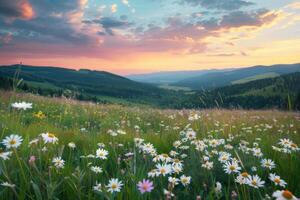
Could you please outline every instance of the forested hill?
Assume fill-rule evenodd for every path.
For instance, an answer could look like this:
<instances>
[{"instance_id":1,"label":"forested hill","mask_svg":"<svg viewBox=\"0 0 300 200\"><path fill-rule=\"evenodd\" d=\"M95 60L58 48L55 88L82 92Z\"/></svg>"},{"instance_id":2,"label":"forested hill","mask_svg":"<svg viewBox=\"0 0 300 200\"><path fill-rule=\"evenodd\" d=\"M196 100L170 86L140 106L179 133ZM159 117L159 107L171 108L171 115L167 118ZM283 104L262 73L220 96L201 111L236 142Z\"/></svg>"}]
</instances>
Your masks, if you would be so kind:
<instances>
[{"instance_id":1,"label":"forested hill","mask_svg":"<svg viewBox=\"0 0 300 200\"><path fill-rule=\"evenodd\" d=\"M107 99L111 100L111 98L118 100L133 101L133 102L150 104L153 102L161 103L162 99L173 94L175 92L162 89L149 84L136 82L114 74L103 71L85 70L87 69L77 70L54 67L44 67L12 65L13 66L0 66L0 77L5 78L12 78L16 77L23 80L22 88L26 90L44 95L65 95L75 97L81 100L89 100L91 99L96 100Z\"/></svg>"},{"instance_id":2,"label":"forested hill","mask_svg":"<svg viewBox=\"0 0 300 200\"><path fill-rule=\"evenodd\" d=\"M239 107L244 108L251 108L255 109L262 108L269 108L296 109L294 108L300 109L300 72L295 72L297 73L293 73L274 78L270 78L248 82L243 84L237 84L218 88L213 90L207 91L202 91L197 93L197 98L195 98L195 104L200 105L200 107L214 107L237 108Z\"/></svg>"},{"instance_id":3,"label":"forested hill","mask_svg":"<svg viewBox=\"0 0 300 200\"><path fill-rule=\"evenodd\" d=\"M274 77L282 75L296 72L300 72L300 63L296 64L281 64L269 66L257 66L237 69L229 71L218 72L208 73L203 75L197 76L180 81L176 83L172 83L171 85L190 88L196 90L207 89L211 89L231 85L248 82L250 81Z\"/></svg>"},{"instance_id":4,"label":"forested hill","mask_svg":"<svg viewBox=\"0 0 300 200\"><path fill-rule=\"evenodd\" d=\"M22 80L17 88L24 91L46 96L64 96L80 100L85 100L103 103L140 104L164 108L174 108L178 109L185 108L234 108L257 109L271 108L288 109L296 109L300 110L300 73L298 72L280 76L273 78L269 78L231 85L214 89L197 91L176 91L163 89L147 84L136 82L120 76L105 72L86 70L75 70L52 67L44 67L22 66L21 71L16 64L15 66L10 66L0 67L0 88L9 89L15 88L18 82L13 79Z\"/></svg>"}]
</instances>

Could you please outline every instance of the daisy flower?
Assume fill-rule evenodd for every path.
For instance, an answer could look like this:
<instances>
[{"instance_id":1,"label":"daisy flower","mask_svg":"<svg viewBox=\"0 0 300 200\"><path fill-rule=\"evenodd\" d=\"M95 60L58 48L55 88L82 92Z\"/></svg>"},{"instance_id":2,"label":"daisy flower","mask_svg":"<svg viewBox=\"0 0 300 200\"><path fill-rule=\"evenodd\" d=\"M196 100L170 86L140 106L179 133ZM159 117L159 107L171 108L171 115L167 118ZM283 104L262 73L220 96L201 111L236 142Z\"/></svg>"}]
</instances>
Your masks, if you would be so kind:
<instances>
[{"instance_id":1,"label":"daisy flower","mask_svg":"<svg viewBox=\"0 0 300 200\"><path fill-rule=\"evenodd\" d=\"M246 172L242 172L244 173L241 173L236 177L235 182L239 183L240 184L247 184L247 179L249 176L250 175Z\"/></svg>"},{"instance_id":2,"label":"daisy flower","mask_svg":"<svg viewBox=\"0 0 300 200\"><path fill-rule=\"evenodd\" d=\"M255 188L264 187L264 185L265 181L262 181L260 177L257 175L253 175L255 176L249 176L247 179L247 183L248 185L253 187Z\"/></svg>"},{"instance_id":3,"label":"daisy flower","mask_svg":"<svg viewBox=\"0 0 300 200\"><path fill-rule=\"evenodd\" d=\"M49 143L56 144L58 142L58 138L52 133L50 133L46 132L48 133L42 133L41 135L43 140L45 144Z\"/></svg>"},{"instance_id":4,"label":"daisy flower","mask_svg":"<svg viewBox=\"0 0 300 200\"><path fill-rule=\"evenodd\" d=\"M290 139L284 138L279 140L281 141L277 144L279 144L284 147L289 148L292 143L293 143Z\"/></svg>"},{"instance_id":5,"label":"daisy flower","mask_svg":"<svg viewBox=\"0 0 300 200\"><path fill-rule=\"evenodd\" d=\"M5 138L2 142L2 144L6 146L7 149L14 148L16 148L20 146L23 140L21 136L13 134L12 135L5 137Z\"/></svg>"},{"instance_id":6,"label":"daisy flower","mask_svg":"<svg viewBox=\"0 0 300 200\"><path fill-rule=\"evenodd\" d=\"M190 184L191 178L190 176L181 175L180 180L183 186L186 186Z\"/></svg>"},{"instance_id":7,"label":"daisy flower","mask_svg":"<svg viewBox=\"0 0 300 200\"><path fill-rule=\"evenodd\" d=\"M275 185L279 185L283 187L285 187L285 186L287 183L283 180L278 175L270 173L272 174L269 175L269 179L273 182L274 182Z\"/></svg>"},{"instance_id":8,"label":"daisy flower","mask_svg":"<svg viewBox=\"0 0 300 200\"><path fill-rule=\"evenodd\" d=\"M32 103L28 103L23 101L24 102L16 102L11 104L12 107L20 110L22 109L23 110L31 109L32 107Z\"/></svg>"},{"instance_id":9,"label":"daisy flower","mask_svg":"<svg viewBox=\"0 0 300 200\"><path fill-rule=\"evenodd\" d=\"M275 168L275 164L274 161L273 161L270 159L262 159L261 162L261 166L265 168L271 169Z\"/></svg>"},{"instance_id":10,"label":"daisy flower","mask_svg":"<svg viewBox=\"0 0 300 200\"><path fill-rule=\"evenodd\" d=\"M139 191L143 194L143 193L147 192L151 192L154 188L153 186L153 182L148 180L143 179L143 181L138 182L137 186Z\"/></svg>"},{"instance_id":11,"label":"daisy flower","mask_svg":"<svg viewBox=\"0 0 300 200\"><path fill-rule=\"evenodd\" d=\"M240 171L241 169L241 167L239 167L237 162L235 161L228 162L230 161L226 162L223 166L225 173L230 174L235 172L236 173Z\"/></svg>"},{"instance_id":12,"label":"daisy flower","mask_svg":"<svg viewBox=\"0 0 300 200\"><path fill-rule=\"evenodd\" d=\"M101 192L102 191L102 187L101 183L97 183L97 181L95 186L93 186L93 190L96 191Z\"/></svg>"},{"instance_id":13,"label":"daisy flower","mask_svg":"<svg viewBox=\"0 0 300 200\"><path fill-rule=\"evenodd\" d=\"M109 182L106 186L108 192L112 193L116 192L120 192L121 188L123 185L122 181L119 181L117 178L113 178L109 180Z\"/></svg>"},{"instance_id":14,"label":"daisy flower","mask_svg":"<svg viewBox=\"0 0 300 200\"><path fill-rule=\"evenodd\" d=\"M174 177L168 177L168 182L172 184L174 186L178 184L179 179Z\"/></svg>"},{"instance_id":15,"label":"daisy flower","mask_svg":"<svg viewBox=\"0 0 300 200\"><path fill-rule=\"evenodd\" d=\"M91 168L90 169L97 174L100 173L104 172L103 171L101 167L95 166L91 166Z\"/></svg>"},{"instance_id":16,"label":"daisy flower","mask_svg":"<svg viewBox=\"0 0 300 200\"><path fill-rule=\"evenodd\" d=\"M68 147L72 149L75 149L76 148L76 144L74 142L70 142L69 144L68 142Z\"/></svg>"},{"instance_id":17,"label":"daisy flower","mask_svg":"<svg viewBox=\"0 0 300 200\"><path fill-rule=\"evenodd\" d=\"M213 168L213 162L206 161L203 165L202 163L202 167L208 169L209 170Z\"/></svg>"},{"instance_id":18,"label":"daisy flower","mask_svg":"<svg viewBox=\"0 0 300 200\"><path fill-rule=\"evenodd\" d=\"M220 182L216 182L215 192L217 193L221 193L222 191L222 184Z\"/></svg>"},{"instance_id":19,"label":"daisy flower","mask_svg":"<svg viewBox=\"0 0 300 200\"><path fill-rule=\"evenodd\" d=\"M96 152L96 158L99 158L104 160L107 159L108 151L100 148L101 149L97 149Z\"/></svg>"},{"instance_id":20,"label":"daisy flower","mask_svg":"<svg viewBox=\"0 0 300 200\"><path fill-rule=\"evenodd\" d=\"M64 168L65 161L60 157L56 157L52 159L52 163L53 163L55 167L59 169L60 168Z\"/></svg>"},{"instance_id":21,"label":"daisy flower","mask_svg":"<svg viewBox=\"0 0 300 200\"><path fill-rule=\"evenodd\" d=\"M3 149L0 149L0 158L2 158L4 160L8 160L10 155L13 153L11 152L5 152L1 150Z\"/></svg>"},{"instance_id":22,"label":"daisy flower","mask_svg":"<svg viewBox=\"0 0 300 200\"><path fill-rule=\"evenodd\" d=\"M168 164L157 164L156 167L159 174L164 176L171 173L172 171L172 165Z\"/></svg>"},{"instance_id":23,"label":"daisy flower","mask_svg":"<svg viewBox=\"0 0 300 200\"><path fill-rule=\"evenodd\" d=\"M275 191L272 195L275 199L276 197L276 200L298 200L298 198L293 195L290 191L286 190L282 190L280 191L279 190Z\"/></svg>"}]
</instances>

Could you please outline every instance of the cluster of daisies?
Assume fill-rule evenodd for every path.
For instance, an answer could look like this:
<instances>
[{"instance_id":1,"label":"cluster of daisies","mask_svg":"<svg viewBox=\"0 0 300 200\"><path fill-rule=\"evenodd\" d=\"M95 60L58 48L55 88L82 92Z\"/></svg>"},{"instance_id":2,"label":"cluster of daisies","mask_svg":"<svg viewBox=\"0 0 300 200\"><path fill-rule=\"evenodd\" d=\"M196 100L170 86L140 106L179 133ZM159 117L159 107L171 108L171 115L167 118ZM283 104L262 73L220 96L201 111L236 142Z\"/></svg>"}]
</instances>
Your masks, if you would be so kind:
<instances>
[{"instance_id":1,"label":"cluster of daisies","mask_svg":"<svg viewBox=\"0 0 300 200\"><path fill-rule=\"evenodd\" d=\"M164 180L168 183L163 186L164 195L169 199L176 197L177 188L182 187L188 189L194 180L185 165L192 152L195 155L199 156L198 163L200 173L216 172L225 174L237 185L258 190L270 184L280 190L276 190L270 195L278 200L298 200L287 188L288 183L276 173L276 162L265 155L260 145L261 138L255 138L255 142L251 143L241 139L243 134L250 134L254 131L263 132L274 127L269 124L263 124L250 127L241 127L241 134L229 135L226 139L217 137L215 133L224 131L224 127L229 125L221 127L220 122L215 121L213 126L219 129L208 131L206 137L201 139L197 136L197 132L193 130L190 123L179 133L179 139L173 142L172 149L166 153L160 153L153 144L139 137L133 138L133 146L134 152L127 152L124 158L131 158L139 155L148 160L151 164L144 166L147 171L144 175L143 179L136 182L136 187L141 194L150 193L156 188L155 183L159 180ZM93 182L93 190L97 193L108 193L115 194L121 192L127 181L115 177L103 182ZM3 139L1 143L4 147L0 152L0 158L7 161L17 150L22 144L23 140L22 136L15 134L11 134ZM47 152L49 147L60 143L58 138L54 133L46 132L27 142L30 147L40 144L42 152ZM289 154L300 152L298 145L290 139L282 137L272 149L277 152ZM104 143L98 143L96 148L91 154L85 155L80 155L80 159L90 158L104 162L109 159L112 153L108 149ZM220 197L225 194L224 187L228 183L216 176L214 182L214 192ZM51 159L51 167L58 171L65 168L66 162L60 154ZM88 165L88 170L97 175L107 171L101 166L90 162ZM21 102L10 105L16 109L23 110L32 109L32 103ZM111 129L106 132L113 138L127 133L121 129L115 130ZM188 116L188 121L192 123L202 118L198 113L193 113ZM0 184L5 187L15 188L16 184L6 181ZM45 118L45 114L40 111L33 115L40 119ZM72 150L77 148L76 143L70 142L66 145ZM29 157L28 164L34 164L36 159L34 155ZM167 130L171 129L161 121L159 126ZM141 127L135 124L134 128L137 133L141 133ZM243 162L244 158L252 160L251 164ZM170 115L169 119L176 120L176 115ZM80 132L87 132L87 130L81 127ZM176 126L172 129L177 131L180 127ZM138 117L136 121L142 121ZM266 176L262 176L262 170ZM179 112L180 116L185 113ZM149 122L146 126L151 126ZM118 145L123 147L123 143Z\"/></svg>"}]
</instances>

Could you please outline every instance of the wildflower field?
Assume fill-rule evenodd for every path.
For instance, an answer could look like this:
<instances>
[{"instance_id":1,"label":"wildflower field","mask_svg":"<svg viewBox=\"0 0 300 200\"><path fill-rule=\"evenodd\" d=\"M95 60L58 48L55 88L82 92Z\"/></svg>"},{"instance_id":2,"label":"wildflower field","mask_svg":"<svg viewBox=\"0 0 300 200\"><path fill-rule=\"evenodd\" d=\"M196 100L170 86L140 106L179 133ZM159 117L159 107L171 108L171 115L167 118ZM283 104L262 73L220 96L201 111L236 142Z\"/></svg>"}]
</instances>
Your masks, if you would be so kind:
<instances>
[{"instance_id":1,"label":"wildflower field","mask_svg":"<svg viewBox=\"0 0 300 200\"><path fill-rule=\"evenodd\" d=\"M0 199L106 199L187 199L279 199L297 199L300 195L300 124L300 113L274 111L214 110L161 110L143 106L99 105L63 99L53 99L9 92L0 92L0 185Z\"/></svg>"}]
</instances>

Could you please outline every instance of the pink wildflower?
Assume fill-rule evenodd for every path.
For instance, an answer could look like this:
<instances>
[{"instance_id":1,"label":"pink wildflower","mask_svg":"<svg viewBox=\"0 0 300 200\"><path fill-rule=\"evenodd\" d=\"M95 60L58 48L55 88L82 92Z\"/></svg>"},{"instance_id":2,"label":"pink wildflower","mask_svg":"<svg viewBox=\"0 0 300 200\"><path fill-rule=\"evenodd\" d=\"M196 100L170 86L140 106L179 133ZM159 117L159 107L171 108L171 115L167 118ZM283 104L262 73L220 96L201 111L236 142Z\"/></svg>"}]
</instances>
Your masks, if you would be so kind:
<instances>
[{"instance_id":1,"label":"pink wildflower","mask_svg":"<svg viewBox=\"0 0 300 200\"><path fill-rule=\"evenodd\" d=\"M143 181L140 181L137 185L139 190L142 194L146 192L150 192L154 189L153 184L154 183L148 180L143 179Z\"/></svg>"}]
</instances>

